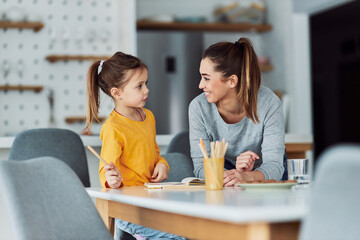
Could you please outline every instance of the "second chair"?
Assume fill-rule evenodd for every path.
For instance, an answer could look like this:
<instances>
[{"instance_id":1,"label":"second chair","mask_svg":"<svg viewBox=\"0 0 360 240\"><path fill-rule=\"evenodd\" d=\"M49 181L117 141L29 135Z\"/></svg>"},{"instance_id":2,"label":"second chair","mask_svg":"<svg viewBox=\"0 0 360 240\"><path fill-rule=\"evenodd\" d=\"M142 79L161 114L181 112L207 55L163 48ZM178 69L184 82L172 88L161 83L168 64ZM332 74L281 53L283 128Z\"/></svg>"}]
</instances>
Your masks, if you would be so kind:
<instances>
[{"instance_id":1,"label":"second chair","mask_svg":"<svg viewBox=\"0 0 360 240\"><path fill-rule=\"evenodd\" d=\"M20 133L16 136L10 151L9 160L25 160L38 157L49 156L54 157L66 163L78 176L85 187L90 187L89 172L88 170L87 159L83 143L79 135L72 131L66 129L45 128L41 129L36 129L26 130Z\"/></svg>"}]
</instances>

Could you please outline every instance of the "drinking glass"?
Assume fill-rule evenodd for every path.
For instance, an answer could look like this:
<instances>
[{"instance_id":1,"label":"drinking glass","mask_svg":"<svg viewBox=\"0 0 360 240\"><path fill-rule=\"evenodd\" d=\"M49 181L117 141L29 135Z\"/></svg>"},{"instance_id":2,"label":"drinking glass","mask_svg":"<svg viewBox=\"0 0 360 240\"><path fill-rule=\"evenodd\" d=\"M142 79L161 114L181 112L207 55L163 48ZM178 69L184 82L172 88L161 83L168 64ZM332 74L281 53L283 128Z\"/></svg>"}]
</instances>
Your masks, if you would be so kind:
<instances>
[{"instance_id":1,"label":"drinking glass","mask_svg":"<svg viewBox=\"0 0 360 240\"><path fill-rule=\"evenodd\" d=\"M289 159L287 160L288 172L288 179L291 180L295 180L299 183L297 184L308 184L310 181L309 163L309 159Z\"/></svg>"}]
</instances>

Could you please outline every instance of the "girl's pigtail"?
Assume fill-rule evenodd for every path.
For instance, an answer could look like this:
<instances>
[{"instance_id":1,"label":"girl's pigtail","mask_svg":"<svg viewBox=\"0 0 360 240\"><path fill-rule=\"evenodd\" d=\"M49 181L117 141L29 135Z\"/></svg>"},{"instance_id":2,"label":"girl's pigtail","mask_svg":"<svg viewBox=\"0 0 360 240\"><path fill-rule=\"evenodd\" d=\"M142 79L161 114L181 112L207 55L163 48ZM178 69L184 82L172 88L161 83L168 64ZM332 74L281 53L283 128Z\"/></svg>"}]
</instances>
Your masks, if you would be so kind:
<instances>
[{"instance_id":1,"label":"girl's pigtail","mask_svg":"<svg viewBox=\"0 0 360 240\"><path fill-rule=\"evenodd\" d=\"M259 66L256 54L250 41L246 38L240 38L238 41L243 51L242 58L241 74L240 85L240 90L238 96L243 104L246 115L248 117L254 122L260 123L257 112L257 96L260 86L261 82L261 78Z\"/></svg>"},{"instance_id":2,"label":"girl's pigtail","mask_svg":"<svg viewBox=\"0 0 360 240\"><path fill-rule=\"evenodd\" d=\"M97 61L91 65L88 72L87 79L87 101L88 103L86 121L86 129L89 133L90 132L93 121L95 120L100 123L98 115L100 101L99 96L99 87L98 80L99 76L98 72L98 68L100 64L100 61Z\"/></svg>"}]
</instances>

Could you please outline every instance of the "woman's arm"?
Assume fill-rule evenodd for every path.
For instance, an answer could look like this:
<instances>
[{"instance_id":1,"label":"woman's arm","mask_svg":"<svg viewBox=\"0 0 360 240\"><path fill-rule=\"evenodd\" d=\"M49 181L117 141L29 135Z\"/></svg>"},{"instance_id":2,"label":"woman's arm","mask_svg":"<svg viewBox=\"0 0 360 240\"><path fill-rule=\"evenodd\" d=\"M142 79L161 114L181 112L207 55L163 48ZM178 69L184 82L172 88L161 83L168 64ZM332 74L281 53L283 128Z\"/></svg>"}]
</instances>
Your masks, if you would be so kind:
<instances>
[{"instance_id":1,"label":"woman's arm","mask_svg":"<svg viewBox=\"0 0 360 240\"><path fill-rule=\"evenodd\" d=\"M199 145L200 137L204 142L205 146L209 146L210 142L208 134L207 134L204 121L202 119L201 113L199 107L193 99L189 106L189 133L190 149L191 157L193 161L194 169L194 175L199 178L204 178L203 155L200 150ZM209 149L208 150L209 153Z\"/></svg>"},{"instance_id":2,"label":"woman's arm","mask_svg":"<svg viewBox=\"0 0 360 240\"><path fill-rule=\"evenodd\" d=\"M234 169L228 170L224 172L224 186L231 186L242 180L248 181L270 179L280 180L284 171L283 162L285 146L284 141L285 136L283 114L280 100L273 98L273 100L267 102L269 106L263 118L263 133L261 147L261 158L262 162L261 166L250 172L244 172Z\"/></svg>"},{"instance_id":3,"label":"woman's arm","mask_svg":"<svg viewBox=\"0 0 360 240\"><path fill-rule=\"evenodd\" d=\"M285 148L285 136L284 121L281 102L279 99L276 99L267 112L264 119L264 124L263 141L261 145L262 159L262 165L256 169L264 174L265 179L270 179L281 180L284 170L283 163Z\"/></svg>"}]
</instances>

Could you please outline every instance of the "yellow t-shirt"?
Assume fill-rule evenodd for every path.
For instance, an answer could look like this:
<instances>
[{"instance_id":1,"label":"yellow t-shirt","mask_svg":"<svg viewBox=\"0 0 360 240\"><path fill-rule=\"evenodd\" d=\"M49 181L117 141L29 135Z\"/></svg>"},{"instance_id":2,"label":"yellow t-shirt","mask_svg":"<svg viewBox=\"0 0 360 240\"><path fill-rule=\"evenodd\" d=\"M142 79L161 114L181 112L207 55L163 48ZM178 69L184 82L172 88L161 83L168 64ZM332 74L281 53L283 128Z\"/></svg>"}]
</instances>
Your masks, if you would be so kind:
<instances>
[{"instance_id":1,"label":"yellow t-shirt","mask_svg":"<svg viewBox=\"0 0 360 240\"><path fill-rule=\"evenodd\" d=\"M146 116L145 120L140 122L129 119L121 115L115 111L112 111L102 127L100 135L102 142L101 157L108 162L113 162L120 172L123 179L121 186L131 186L142 185L146 182L149 182L155 167L157 163L165 163L169 170L169 166L166 160L160 156L159 148L156 142L156 135L155 118L150 110L142 108ZM102 162L99 163L99 173L101 185L105 187L106 180L104 166Z\"/></svg>"}]
</instances>

